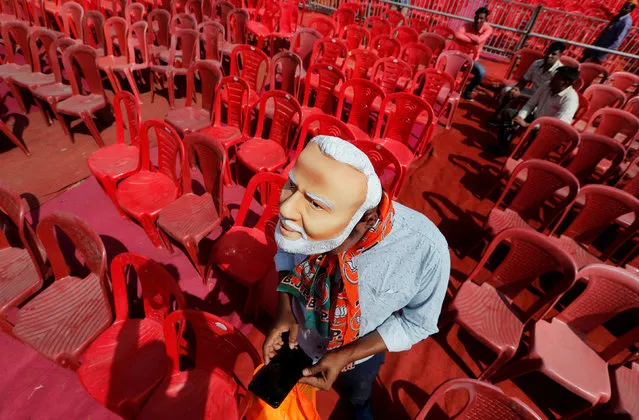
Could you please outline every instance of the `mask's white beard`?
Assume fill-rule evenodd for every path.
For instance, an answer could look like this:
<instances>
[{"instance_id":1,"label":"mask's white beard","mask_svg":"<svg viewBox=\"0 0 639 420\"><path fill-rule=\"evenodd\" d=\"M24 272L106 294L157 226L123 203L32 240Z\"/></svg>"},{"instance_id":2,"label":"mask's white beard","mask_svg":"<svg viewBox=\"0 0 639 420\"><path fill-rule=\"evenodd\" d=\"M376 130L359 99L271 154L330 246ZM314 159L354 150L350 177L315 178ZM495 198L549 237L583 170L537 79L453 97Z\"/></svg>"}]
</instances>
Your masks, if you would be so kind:
<instances>
[{"instance_id":1,"label":"mask's white beard","mask_svg":"<svg viewBox=\"0 0 639 420\"><path fill-rule=\"evenodd\" d=\"M335 238L324 240L312 240L301 237L293 240L285 237L280 230L280 225L281 221L279 221L275 229L275 239L279 248L288 253L308 255L316 255L325 253L333 250L343 244L350 234L361 217L358 211L344 230Z\"/></svg>"}]
</instances>

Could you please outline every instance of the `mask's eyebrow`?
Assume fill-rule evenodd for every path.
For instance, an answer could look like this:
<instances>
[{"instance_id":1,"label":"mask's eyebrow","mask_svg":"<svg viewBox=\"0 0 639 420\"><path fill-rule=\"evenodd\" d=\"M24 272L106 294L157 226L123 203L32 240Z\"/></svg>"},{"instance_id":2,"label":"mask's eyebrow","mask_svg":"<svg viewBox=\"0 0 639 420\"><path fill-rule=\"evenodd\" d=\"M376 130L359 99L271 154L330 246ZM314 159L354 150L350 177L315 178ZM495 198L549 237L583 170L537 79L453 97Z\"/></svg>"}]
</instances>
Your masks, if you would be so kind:
<instances>
[{"instance_id":1,"label":"mask's eyebrow","mask_svg":"<svg viewBox=\"0 0 639 420\"><path fill-rule=\"evenodd\" d=\"M307 193L308 197L323 204L323 205L331 210L335 210L335 206L331 203L325 199L316 195L316 194L311 193Z\"/></svg>"}]
</instances>

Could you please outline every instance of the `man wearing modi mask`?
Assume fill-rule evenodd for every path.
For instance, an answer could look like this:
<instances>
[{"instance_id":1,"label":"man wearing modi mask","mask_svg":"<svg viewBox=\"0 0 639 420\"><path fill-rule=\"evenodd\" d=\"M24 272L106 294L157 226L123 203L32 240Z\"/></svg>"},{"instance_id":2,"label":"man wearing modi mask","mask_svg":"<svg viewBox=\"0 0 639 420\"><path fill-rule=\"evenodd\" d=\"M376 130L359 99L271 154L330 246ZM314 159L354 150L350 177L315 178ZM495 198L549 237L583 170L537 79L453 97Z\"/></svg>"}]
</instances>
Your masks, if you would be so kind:
<instances>
[{"instance_id":1,"label":"man wearing modi mask","mask_svg":"<svg viewBox=\"0 0 639 420\"><path fill-rule=\"evenodd\" d=\"M395 352L403 351L438 331L437 323L449 279L450 258L446 240L433 223L421 214L392 201L383 188L368 157L353 145L336 137L320 136L313 138L300 155L288 175L289 179L282 191L280 199L280 219L274 233L279 250L274 260L281 279L278 289L278 312L275 323L267 335L263 348L264 358L267 364L282 346L299 347L315 362L313 366L305 370L301 382L326 391L334 384L339 394L353 406L355 418L372 418L370 403L373 382L379 371L386 351ZM289 331L289 341L285 344L281 336Z\"/></svg>"}]
</instances>

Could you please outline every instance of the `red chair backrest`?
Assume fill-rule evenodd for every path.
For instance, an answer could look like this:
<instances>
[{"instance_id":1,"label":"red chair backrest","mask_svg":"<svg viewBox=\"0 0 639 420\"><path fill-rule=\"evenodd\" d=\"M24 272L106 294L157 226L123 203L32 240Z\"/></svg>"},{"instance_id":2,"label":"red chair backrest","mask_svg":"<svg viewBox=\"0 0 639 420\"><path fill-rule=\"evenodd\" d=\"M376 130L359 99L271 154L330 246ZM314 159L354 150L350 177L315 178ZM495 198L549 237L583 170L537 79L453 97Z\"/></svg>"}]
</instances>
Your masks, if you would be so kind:
<instances>
[{"instance_id":1,"label":"red chair backrest","mask_svg":"<svg viewBox=\"0 0 639 420\"><path fill-rule=\"evenodd\" d=\"M622 143L625 147L629 147L639 132L639 118L627 111L606 107L598 110L592 115L584 132L588 132L590 128L595 128L595 133L610 137ZM621 134L623 138L617 137Z\"/></svg>"},{"instance_id":2,"label":"red chair backrest","mask_svg":"<svg viewBox=\"0 0 639 420\"><path fill-rule=\"evenodd\" d=\"M368 72L379 58L377 51L364 48L359 48L348 52L343 64L342 69L346 78L347 79L364 78L368 78Z\"/></svg>"},{"instance_id":3,"label":"red chair backrest","mask_svg":"<svg viewBox=\"0 0 639 420\"><path fill-rule=\"evenodd\" d=\"M345 26L355 23L356 17L356 12L349 8L345 7L341 7L334 12L332 17L335 22L337 27L335 35L341 34Z\"/></svg>"},{"instance_id":4,"label":"red chair backrest","mask_svg":"<svg viewBox=\"0 0 639 420\"><path fill-rule=\"evenodd\" d=\"M408 20L408 26L409 26L415 30L419 34L420 34L426 30L427 30L429 25L427 21L424 20L419 17L414 17L409 19Z\"/></svg>"},{"instance_id":5,"label":"red chair backrest","mask_svg":"<svg viewBox=\"0 0 639 420\"><path fill-rule=\"evenodd\" d=\"M234 227L244 226L244 222L256 193L259 187L263 207L263 211L258 221L253 228L268 233L267 238L273 238L274 230L277 223L279 212L279 202L281 191L288 178L280 174L261 172L253 176L248 184L236 219L235 218Z\"/></svg>"},{"instance_id":6,"label":"red chair backrest","mask_svg":"<svg viewBox=\"0 0 639 420\"><path fill-rule=\"evenodd\" d=\"M451 75L441 70L427 68L416 73L413 79L411 90L414 92L421 88L420 97L430 104L434 109L437 104L440 108L439 113L441 113L445 107L451 94L454 90L455 85L455 81Z\"/></svg>"},{"instance_id":7,"label":"red chair backrest","mask_svg":"<svg viewBox=\"0 0 639 420\"><path fill-rule=\"evenodd\" d=\"M378 101L382 102L385 96L383 91L376 83L363 79L351 79L342 84L340 91L336 115L339 119L342 115L346 101L346 93L350 88L353 93L349 111L349 115L347 123L357 126L366 133L370 133L369 124L369 119L374 102Z\"/></svg>"},{"instance_id":8,"label":"red chair backrest","mask_svg":"<svg viewBox=\"0 0 639 420\"><path fill-rule=\"evenodd\" d=\"M211 196L218 215L224 215L223 186L223 171L226 166L226 155L224 147L220 144L218 140L209 134L196 132L190 134L185 137L184 142L189 151L189 155L194 157L195 161L202 175L205 191ZM185 193L192 192L190 184L184 186Z\"/></svg>"},{"instance_id":9,"label":"red chair backrest","mask_svg":"<svg viewBox=\"0 0 639 420\"><path fill-rule=\"evenodd\" d=\"M312 114L305 119L302 125L294 156L295 156L294 161L300 155L307 144L307 137L311 138L319 135L323 135L337 137L352 143L355 139L355 136L351 129L343 122L334 116L325 114Z\"/></svg>"},{"instance_id":10,"label":"red chair backrest","mask_svg":"<svg viewBox=\"0 0 639 420\"><path fill-rule=\"evenodd\" d=\"M282 12L280 5L274 2L270 1L264 6L264 11L261 16L260 21L269 31L273 32L277 28L281 18Z\"/></svg>"},{"instance_id":11,"label":"red chair backrest","mask_svg":"<svg viewBox=\"0 0 639 420\"><path fill-rule=\"evenodd\" d=\"M527 218L538 218L543 215L539 229L540 233L545 231L550 225L573 200L579 191L579 181L570 171L554 163L537 159L530 159L519 164L514 170L494 208L501 208L510 193L517 187L518 179L523 171L527 171L526 179L518 188L516 193L504 207L513 211ZM557 191L567 187L568 191L566 196L553 203L549 211L545 204L552 200Z\"/></svg>"},{"instance_id":12,"label":"red chair backrest","mask_svg":"<svg viewBox=\"0 0 639 420\"><path fill-rule=\"evenodd\" d=\"M433 54L431 50L424 44L417 42L410 42L403 45L399 58L409 64L415 73L421 67L428 67L432 60Z\"/></svg>"},{"instance_id":13,"label":"red chair backrest","mask_svg":"<svg viewBox=\"0 0 639 420\"><path fill-rule=\"evenodd\" d=\"M375 50L378 54L380 58L391 57L397 57L401 50L401 45L399 41L393 38L389 35L383 34L373 38L373 39L369 45L368 48Z\"/></svg>"},{"instance_id":14,"label":"red chair backrest","mask_svg":"<svg viewBox=\"0 0 639 420\"><path fill-rule=\"evenodd\" d=\"M170 44L170 28L171 14L166 10L160 9L152 10L147 17L148 28L150 28L151 40L152 40L151 44L159 46L164 46L168 48ZM153 22L157 22L155 26ZM157 26L157 32L155 29Z\"/></svg>"},{"instance_id":15,"label":"red chair backrest","mask_svg":"<svg viewBox=\"0 0 639 420\"><path fill-rule=\"evenodd\" d=\"M171 37L171 45L169 51L169 65L188 68L196 59L196 45L199 41L199 33L194 29L178 29ZM177 52L181 51L181 55Z\"/></svg>"},{"instance_id":16,"label":"red chair backrest","mask_svg":"<svg viewBox=\"0 0 639 420\"><path fill-rule=\"evenodd\" d=\"M367 29L359 25L355 24L350 24L345 27L341 34L342 39L346 40L347 49L350 51L354 50L358 48L364 48L371 39L371 35Z\"/></svg>"},{"instance_id":17,"label":"red chair backrest","mask_svg":"<svg viewBox=\"0 0 639 420\"><path fill-rule=\"evenodd\" d=\"M314 45L311 61L313 63L323 63L331 65L336 65L338 59L340 58L345 59L348 51L346 44L342 41L336 38L324 38L317 41Z\"/></svg>"},{"instance_id":18,"label":"red chair backrest","mask_svg":"<svg viewBox=\"0 0 639 420\"><path fill-rule=\"evenodd\" d=\"M476 279L491 257L501 253L496 251L501 244L508 244L509 250L507 254L490 275L486 281L522 311L516 315L523 324L532 319L540 319L551 309L564 292L568 290L575 280L577 269L570 255L563 250L549 237L533 230L521 228L512 228L504 231L495 237L488 247L483 256L466 280L481 284L482 282ZM534 303L527 300L521 302L516 298L543 275L548 273L561 273L560 277L551 289L541 293ZM526 308L519 306L519 303L525 304Z\"/></svg>"},{"instance_id":19,"label":"red chair backrest","mask_svg":"<svg viewBox=\"0 0 639 420\"><path fill-rule=\"evenodd\" d=\"M578 178L582 185L589 182L603 183L609 176L616 172L617 168L625 158L626 154L622 144L611 138L600 134L583 132L580 136L580 144L577 153L566 167L570 171ZM611 161L610 166L604 173L599 176L596 171L597 167L605 158Z\"/></svg>"},{"instance_id":20,"label":"red chair backrest","mask_svg":"<svg viewBox=\"0 0 639 420\"><path fill-rule=\"evenodd\" d=\"M425 32L427 33L421 33L417 41L425 45L430 48L433 53L433 57L438 57L443 52L446 47L446 39L442 36L438 34Z\"/></svg>"},{"instance_id":21,"label":"red chair backrest","mask_svg":"<svg viewBox=\"0 0 639 420\"><path fill-rule=\"evenodd\" d=\"M451 28L445 25L437 25L431 28L431 32L432 32L439 35L443 37L448 41L452 41L455 37L455 31Z\"/></svg>"},{"instance_id":22,"label":"red chair backrest","mask_svg":"<svg viewBox=\"0 0 639 420\"><path fill-rule=\"evenodd\" d=\"M138 21L142 20L146 10L144 5L140 3L128 3L125 8L125 17L128 23L132 24Z\"/></svg>"},{"instance_id":23,"label":"red chair backrest","mask_svg":"<svg viewBox=\"0 0 639 420\"><path fill-rule=\"evenodd\" d=\"M299 12L297 4L288 2L280 4L282 12L280 22L280 32L285 33L291 33L295 32L298 28Z\"/></svg>"},{"instance_id":24,"label":"red chair backrest","mask_svg":"<svg viewBox=\"0 0 639 420\"><path fill-rule=\"evenodd\" d=\"M523 79L524 76L530 67L535 61L544 57L543 53L534 49L524 48L516 51L510 62L508 69L507 68L505 79L517 82Z\"/></svg>"},{"instance_id":25,"label":"red chair backrest","mask_svg":"<svg viewBox=\"0 0 639 420\"><path fill-rule=\"evenodd\" d=\"M443 402L446 394L452 391L465 390L468 400L461 412L453 417L457 419L486 418L492 418L504 420L540 420L539 416L531 409L517 399L506 395L501 389L496 386L483 381L465 378L448 380L437 388L424 407L417 416L415 420L424 420L438 402Z\"/></svg>"},{"instance_id":26,"label":"red chair backrest","mask_svg":"<svg viewBox=\"0 0 639 420\"><path fill-rule=\"evenodd\" d=\"M368 29L372 38L374 38L380 35L390 35L392 29L392 25L389 21L385 19L380 16L372 16L365 19L364 27Z\"/></svg>"},{"instance_id":27,"label":"red chair backrest","mask_svg":"<svg viewBox=\"0 0 639 420\"><path fill-rule=\"evenodd\" d=\"M247 34L246 28L250 18L248 12L245 10L236 8L229 13L226 28L227 42L235 44L244 44L247 40L246 36Z\"/></svg>"},{"instance_id":28,"label":"red chair backrest","mask_svg":"<svg viewBox=\"0 0 639 420\"><path fill-rule=\"evenodd\" d=\"M287 92L297 98L299 93L300 79L303 70L302 59L296 54L289 51L282 51L274 56L271 60L269 83L270 89L275 89ZM278 81L277 75L280 76Z\"/></svg>"},{"instance_id":29,"label":"red chair backrest","mask_svg":"<svg viewBox=\"0 0 639 420\"><path fill-rule=\"evenodd\" d=\"M306 27L314 29L321 33L323 37L332 37L337 35L338 33L336 24L330 18L322 16L317 16L311 19Z\"/></svg>"},{"instance_id":30,"label":"red chair backrest","mask_svg":"<svg viewBox=\"0 0 639 420\"><path fill-rule=\"evenodd\" d=\"M600 83L607 79L608 73L606 69L602 65L595 63L581 63L579 68L580 72L580 77L583 81L583 85L580 91L584 90L591 85L596 83Z\"/></svg>"},{"instance_id":31,"label":"red chair backrest","mask_svg":"<svg viewBox=\"0 0 639 420\"><path fill-rule=\"evenodd\" d=\"M584 91L583 95L588 101L589 105L588 110L582 117L584 119L588 119L598 110L605 107L620 108L625 104L626 97L624 92L614 87L605 85L591 85Z\"/></svg>"},{"instance_id":32,"label":"red chair backrest","mask_svg":"<svg viewBox=\"0 0 639 420\"><path fill-rule=\"evenodd\" d=\"M580 64L579 61L573 58L566 55L565 55L560 58L560 62L565 66L572 67L578 69L580 68Z\"/></svg>"},{"instance_id":33,"label":"red chair backrest","mask_svg":"<svg viewBox=\"0 0 639 420\"><path fill-rule=\"evenodd\" d=\"M452 76L456 82L455 90L460 91L465 85L473 66L473 58L470 56L457 51L452 51L448 50L441 53L437 59L436 68L444 71Z\"/></svg>"},{"instance_id":34,"label":"red chair backrest","mask_svg":"<svg viewBox=\"0 0 639 420\"><path fill-rule=\"evenodd\" d=\"M598 238L601 233L615 222L618 217L628 213L634 213L634 220L631 226L618 234L614 242L609 245L600 256L601 261L607 261L620 245L635 233L639 227L639 200L630 194L616 188L602 185L587 185L581 189L576 202L580 201L579 196L585 197L585 202L579 213L571 222L561 234L567 236L584 245L589 245ZM556 233L558 228L576 203L567 208L562 217L555 226L552 233Z\"/></svg>"},{"instance_id":35,"label":"red chair backrest","mask_svg":"<svg viewBox=\"0 0 639 420\"><path fill-rule=\"evenodd\" d=\"M176 281L163 265L137 253L126 252L116 256L111 263L111 278L115 308L116 321L125 321L130 318L129 313L129 302L127 290L127 268L131 267L134 271L140 284L144 311L144 318L154 320L162 324L166 318L173 310L174 306L177 310L186 308L185 298Z\"/></svg>"},{"instance_id":36,"label":"red chair backrest","mask_svg":"<svg viewBox=\"0 0 639 420\"><path fill-rule=\"evenodd\" d=\"M31 56L29 53L29 28L26 23L19 21L9 21L3 23L1 28L4 44L6 51L6 57L5 61L8 63L15 63L15 54L19 48L27 64L31 65L32 61Z\"/></svg>"},{"instance_id":37,"label":"red chair backrest","mask_svg":"<svg viewBox=\"0 0 639 420\"><path fill-rule=\"evenodd\" d=\"M290 140L295 137L291 132L294 126L299 127L301 123L302 113L301 107L295 98L287 92L273 90L265 93L261 96L259 104L259 116L255 138L262 138L266 116L266 112L270 103L273 111L272 116L272 121L268 139L281 145L284 150L291 152L295 144Z\"/></svg>"},{"instance_id":38,"label":"red chair backrest","mask_svg":"<svg viewBox=\"0 0 639 420\"><path fill-rule=\"evenodd\" d=\"M65 36L81 40L82 38L82 25L84 14L84 8L80 4L70 1L63 4L60 12L60 16L63 22L63 28Z\"/></svg>"},{"instance_id":39,"label":"red chair backrest","mask_svg":"<svg viewBox=\"0 0 639 420\"><path fill-rule=\"evenodd\" d=\"M174 15L171 20L170 27L172 33L179 29L190 29L195 30L197 27L197 22L195 18L191 15L186 13L179 13L181 14Z\"/></svg>"},{"instance_id":40,"label":"red chair backrest","mask_svg":"<svg viewBox=\"0 0 639 420\"><path fill-rule=\"evenodd\" d=\"M221 47L225 39L225 29L223 25L218 22L212 20L208 20L198 25L198 31L200 34L200 41L197 45L200 49L200 42L202 42L204 47L204 58L200 51L197 55L198 59L202 58L220 61L221 55Z\"/></svg>"},{"instance_id":41,"label":"red chair backrest","mask_svg":"<svg viewBox=\"0 0 639 420\"><path fill-rule=\"evenodd\" d=\"M377 175L380 179L384 188L392 199L396 199L401 187L403 169L398 157L388 148L382 144L373 141L365 140L358 140L352 143L367 155L373 166ZM390 180L390 184L387 180L387 172L389 171L393 174Z\"/></svg>"},{"instance_id":42,"label":"red chair backrest","mask_svg":"<svg viewBox=\"0 0 639 420\"><path fill-rule=\"evenodd\" d=\"M631 97L637 93L639 89L639 76L632 73L626 72L616 72L611 74L606 83L606 84L616 88L622 91L629 97Z\"/></svg>"},{"instance_id":43,"label":"red chair backrest","mask_svg":"<svg viewBox=\"0 0 639 420\"><path fill-rule=\"evenodd\" d=\"M43 69L41 64L40 53L41 48L46 53L42 56L46 58L45 62L50 66L55 60L57 63L57 55L52 55L50 49L52 44L55 49L55 43L57 36L50 30L43 28L34 28L31 32L29 39L30 51L30 55L33 57L37 57L37 59L33 60L32 66L33 72L41 72Z\"/></svg>"},{"instance_id":44,"label":"red chair backrest","mask_svg":"<svg viewBox=\"0 0 639 420\"><path fill-rule=\"evenodd\" d=\"M221 80L219 89L215 99L216 103L215 108L215 127L222 127L221 114L222 116L222 98L226 98L226 114L227 118L226 125L238 128L243 133L245 129L245 126L248 122L248 100L250 89L246 81L235 76L226 76Z\"/></svg>"},{"instance_id":45,"label":"red chair backrest","mask_svg":"<svg viewBox=\"0 0 639 420\"><path fill-rule=\"evenodd\" d=\"M579 145L579 132L570 125L560 120L550 117L541 117L532 122L511 154L511 156L517 156L522 148L527 147L520 159L522 160L535 159L550 160L560 163ZM532 141L529 140L535 135L536 131L536 135ZM557 156L550 155L555 152Z\"/></svg>"},{"instance_id":46,"label":"red chair backrest","mask_svg":"<svg viewBox=\"0 0 639 420\"><path fill-rule=\"evenodd\" d=\"M400 11L396 10L388 10L386 14L386 19L390 22L393 27L397 27L404 23L405 18L404 16Z\"/></svg>"},{"instance_id":47,"label":"red chair backrest","mask_svg":"<svg viewBox=\"0 0 639 420\"><path fill-rule=\"evenodd\" d=\"M195 19L198 24L202 22L203 17L202 8L202 0L188 0L185 6L185 13L189 14Z\"/></svg>"},{"instance_id":48,"label":"red chair backrest","mask_svg":"<svg viewBox=\"0 0 639 420\"><path fill-rule=\"evenodd\" d=\"M388 57L384 58L380 58L375 64L372 71L371 80L380 86L384 93L388 95L396 92L400 78L411 80L413 71L413 70L409 64L403 61L393 57Z\"/></svg>"},{"instance_id":49,"label":"red chair backrest","mask_svg":"<svg viewBox=\"0 0 639 420\"><path fill-rule=\"evenodd\" d=\"M399 141L407 146L415 153L423 150L430 125L434 119L434 115L432 107L422 99L412 94L406 93L394 93L386 96L382 103L380 110L380 117L378 118L375 137ZM415 144L410 144L411 137L419 116L425 117L426 121L422 132ZM387 113L387 108L391 109L390 104L396 105L393 111ZM385 123L384 116L388 116ZM384 128L382 132L382 125Z\"/></svg>"},{"instance_id":50,"label":"red chair backrest","mask_svg":"<svg viewBox=\"0 0 639 420\"><path fill-rule=\"evenodd\" d=\"M106 47L105 42L104 30L105 18L101 12L94 10L90 10L85 13L82 27L84 43L96 48L102 48L104 52Z\"/></svg>"},{"instance_id":51,"label":"red chair backrest","mask_svg":"<svg viewBox=\"0 0 639 420\"><path fill-rule=\"evenodd\" d=\"M230 14L235 8L234 4L226 0L219 0L215 3L214 8L215 16L217 17L221 24L227 27L229 19Z\"/></svg>"},{"instance_id":52,"label":"red chair backrest","mask_svg":"<svg viewBox=\"0 0 639 420\"><path fill-rule=\"evenodd\" d=\"M136 96L126 91L122 90L116 94L113 100L113 104L115 117L116 131L116 143L125 144L125 127L128 127L129 139L129 143L136 147L139 145L141 121L140 103ZM126 114L126 122L122 113L122 107L124 107Z\"/></svg>"},{"instance_id":53,"label":"red chair backrest","mask_svg":"<svg viewBox=\"0 0 639 420\"><path fill-rule=\"evenodd\" d=\"M233 49L231 56L231 74L239 77L246 81L251 89L259 94L265 86L268 77L270 61L266 54L252 46L246 45L239 45Z\"/></svg>"},{"instance_id":54,"label":"red chair backrest","mask_svg":"<svg viewBox=\"0 0 639 420\"><path fill-rule=\"evenodd\" d=\"M73 65L75 63L78 65L81 75L86 82L90 93L101 95L106 95L103 86L97 63L97 53L95 49L87 45L78 44L67 48L63 54L63 60L65 71L70 81L74 95L81 95L84 91L83 86Z\"/></svg>"},{"instance_id":55,"label":"red chair backrest","mask_svg":"<svg viewBox=\"0 0 639 420\"><path fill-rule=\"evenodd\" d=\"M299 55L305 65L307 67L316 41L323 38L322 34L317 30L310 28L298 28L292 38L290 50Z\"/></svg>"},{"instance_id":56,"label":"red chair backrest","mask_svg":"<svg viewBox=\"0 0 639 420\"><path fill-rule=\"evenodd\" d=\"M639 118L639 95L638 97L634 97L629 100L624 108L624 109Z\"/></svg>"},{"instance_id":57,"label":"red chair backrest","mask_svg":"<svg viewBox=\"0 0 639 420\"><path fill-rule=\"evenodd\" d=\"M139 21L129 26L127 38L128 38L128 47L129 51L128 55L130 64L150 64L150 59L148 41L148 24L144 21Z\"/></svg>"},{"instance_id":58,"label":"red chair backrest","mask_svg":"<svg viewBox=\"0 0 639 420\"><path fill-rule=\"evenodd\" d=\"M200 60L190 66L187 73L187 94L185 104L186 107L191 106L196 91L195 82L195 75L198 74L201 84L201 107L211 113L215 97L222 78L222 72L218 62L211 60Z\"/></svg>"},{"instance_id":59,"label":"red chair backrest","mask_svg":"<svg viewBox=\"0 0 639 420\"><path fill-rule=\"evenodd\" d=\"M417 31L407 26L401 26L394 29L392 33L392 37L398 40L402 46L408 43L413 42L417 42L419 35Z\"/></svg>"},{"instance_id":60,"label":"red chair backrest","mask_svg":"<svg viewBox=\"0 0 639 420\"><path fill-rule=\"evenodd\" d=\"M76 250L82 257L85 266L105 284L106 276L106 252L103 242L96 232L82 219L75 215L64 212L54 212L41 220L37 228L37 234L46 252L56 280L72 275L68 264L63 254L55 232L56 228L63 232L72 242Z\"/></svg>"},{"instance_id":61,"label":"red chair backrest","mask_svg":"<svg viewBox=\"0 0 639 420\"><path fill-rule=\"evenodd\" d=\"M109 56L123 56L128 57L129 50L126 48L120 48L116 51L115 45L121 46L126 45L127 41L128 24L126 20L118 16L114 16L105 20L104 31L106 38L106 54Z\"/></svg>"},{"instance_id":62,"label":"red chair backrest","mask_svg":"<svg viewBox=\"0 0 639 420\"><path fill-rule=\"evenodd\" d=\"M140 131L140 166L142 171L155 171L156 169L152 165L150 160L149 139L149 132L153 129L157 141L158 155L158 167L157 171L165 175L174 182L180 192L184 185L190 184L190 177L188 165L183 144L177 132L169 125L162 121L150 119L143 122Z\"/></svg>"},{"instance_id":63,"label":"red chair backrest","mask_svg":"<svg viewBox=\"0 0 639 420\"><path fill-rule=\"evenodd\" d=\"M315 101L313 107L318 108L329 114L333 115L333 102L334 90L340 81L344 81L344 77L341 71L334 66L319 63L311 65L306 74L304 100L303 105L308 108L311 94L311 89L315 89ZM318 78L317 87L313 86L311 81L314 74Z\"/></svg>"}]
</instances>

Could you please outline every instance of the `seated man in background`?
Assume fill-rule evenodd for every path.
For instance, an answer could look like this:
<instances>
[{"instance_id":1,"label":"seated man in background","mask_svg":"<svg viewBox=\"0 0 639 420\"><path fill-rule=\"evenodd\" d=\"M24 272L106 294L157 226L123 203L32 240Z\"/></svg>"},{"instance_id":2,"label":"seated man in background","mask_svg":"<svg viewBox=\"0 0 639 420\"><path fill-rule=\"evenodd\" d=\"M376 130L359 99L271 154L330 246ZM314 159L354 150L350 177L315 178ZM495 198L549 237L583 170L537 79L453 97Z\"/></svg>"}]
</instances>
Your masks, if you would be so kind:
<instances>
[{"instance_id":1,"label":"seated man in background","mask_svg":"<svg viewBox=\"0 0 639 420\"><path fill-rule=\"evenodd\" d=\"M274 233L279 249L275 261L281 280L278 290L278 313L273 327L267 334L263 349L266 364L282 346L299 347L314 361L314 366L305 370L301 381L323 390L329 389L334 383L341 396L353 406L356 418L371 419L370 400L373 382L384 360L384 353L404 351L438 331L437 324L449 278L450 258L446 240L434 224L423 215L393 201L383 189L368 157L353 145L336 137L317 136L308 144L289 173L289 180L282 191L280 201L280 220ZM285 344L281 336L289 331L289 341Z\"/></svg>"},{"instance_id":2,"label":"seated man in background","mask_svg":"<svg viewBox=\"0 0 639 420\"><path fill-rule=\"evenodd\" d=\"M498 126L500 113L509 106L512 100L521 99L529 99L537 90L541 86L550 82L557 69L562 66L560 59L567 46L561 42L552 42L546 51L545 58L536 60L532 63L521 80L515 86L507 86L503 88L500 95L501 99L491 123Z\"/></svg>"},{"instance_id":3,"label":"seated man in background","mask_svg":"<svg viewBox=\"0 0 639 420\"><path fill-rule=\"evenodd\" d=\"M465 23L456 33L456 39L468 43L475 45L474 62L471 72L474 77L468 83L462 95L463 98L469 101L473 101L472 93L481 82L486 75L486 71L483 66L479 61L480 54L486 42L494 30L487 22L489 11L486 7L481 7L475 11L474 21Z\"/></svg>"},{"instance_id":4,"label":"seated man in background","mask_svg":"<svg viewBox=\"0 0 639 420\"><path fill-rule=\"evenodd\" d=\"M499 132L497 145L488 145L484 149L499 156L507 155L511 139L522 128L527 128L535 118L544 117L553 117L571 124L579 105L579 97L576 91L572 87L579 77L579 70L572 67L563 66L558 68L550 82L540 87L519 112L511 108L504 109L500 115L502 121Z\"/></svg>"}]
</instances>

